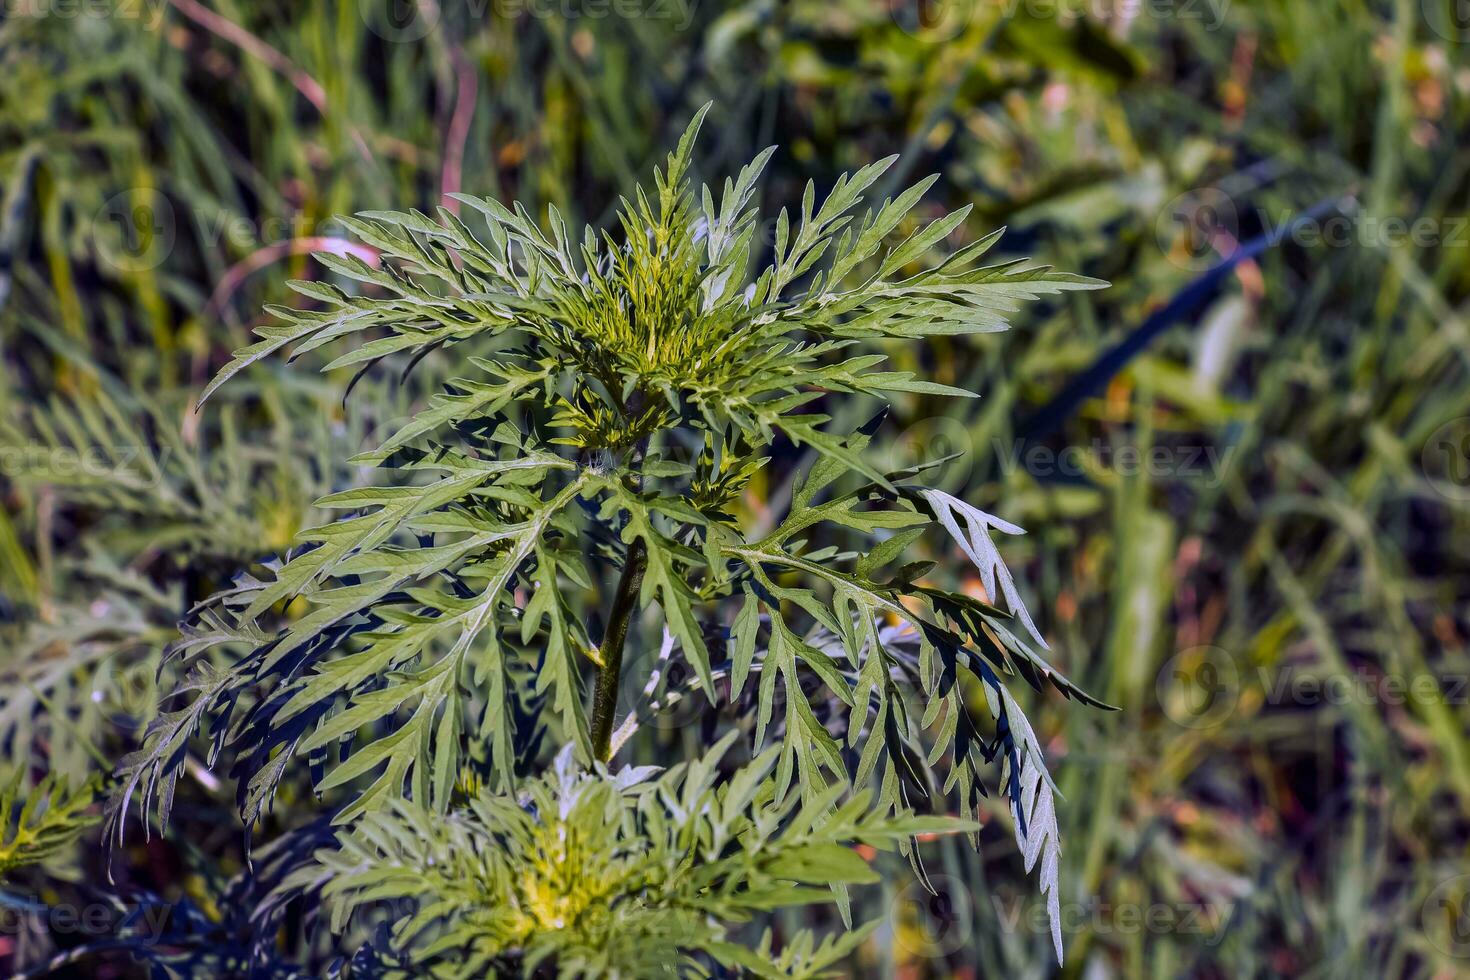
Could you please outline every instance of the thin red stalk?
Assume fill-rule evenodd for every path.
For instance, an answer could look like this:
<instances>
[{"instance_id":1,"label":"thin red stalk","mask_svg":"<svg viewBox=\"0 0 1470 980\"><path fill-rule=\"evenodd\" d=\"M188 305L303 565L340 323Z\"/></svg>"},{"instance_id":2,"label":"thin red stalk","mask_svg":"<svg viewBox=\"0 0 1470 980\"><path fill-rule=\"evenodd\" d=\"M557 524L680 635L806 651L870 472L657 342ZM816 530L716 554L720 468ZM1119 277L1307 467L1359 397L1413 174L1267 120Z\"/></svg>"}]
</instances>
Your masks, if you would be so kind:
<instances>
[{"instance_id":1,"label":"thin red stalk","mask_svg":"<svg viewBox=\"0 0 1470 980\"><path fill-rule=\"evenodd\" d=\"M315 236L291 239L264 246L233 265L224 274L210 297L205 309L206 313L222 310L226 302L248 275L285 257L319 251L342 255L353 254L376 267L380 257L376 249L341 238Z\"/></svg>"},{"instance_id":2,"label":"thin red stalk","mask_svg":"<svg viewBox=\"0 0 1470 980\"><path fill-rule=\"evenodd\" d=\"M459 202L448 196L461 190L465 149L477 102L478 78L473 65L456 44L450 49L456 75L456 100L448 129L441 178L441 194L444 206L454 214L459 214Z\"/></svg>"},{"instance_id":3,"label":"thin red stalk","mask_svg":"<svg viewBox=\"0 0 1470 980\"><path fill-rule=\"evenodd\" d=\"M195 0L170 0L173 6L182 14L216 36L234 45L246 53L260 60L287 79L317 110L325 118L328 114L328 102L323 86L276 48L232 21ZM371 152L359 131L349 125L348 130L359 152L368 163L374 162Z\"/></svg>"}]
</instances>

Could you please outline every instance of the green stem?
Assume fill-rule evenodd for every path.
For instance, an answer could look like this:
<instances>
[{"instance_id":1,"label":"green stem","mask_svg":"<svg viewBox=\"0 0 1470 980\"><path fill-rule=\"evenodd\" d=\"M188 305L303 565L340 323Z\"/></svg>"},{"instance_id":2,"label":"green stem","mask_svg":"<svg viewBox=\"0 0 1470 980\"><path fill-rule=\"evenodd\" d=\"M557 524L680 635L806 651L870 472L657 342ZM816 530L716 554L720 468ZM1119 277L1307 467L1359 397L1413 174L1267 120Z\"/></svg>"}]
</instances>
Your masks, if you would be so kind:
<instances>
[{"instance_id":1,"label":"green stem","mask_svg":"<svg viewBox=\"0 0 1470 980\"><path fill-rule=\"evenodd\" d=\"M630 621L636 608L647 563L646 546L641 538L629 544L627 557L615 594L608 624L601 649L602 665L595 688L591 732L594 754L599 761L608 762L625 641Z\"/></svg>"}]
</instances>

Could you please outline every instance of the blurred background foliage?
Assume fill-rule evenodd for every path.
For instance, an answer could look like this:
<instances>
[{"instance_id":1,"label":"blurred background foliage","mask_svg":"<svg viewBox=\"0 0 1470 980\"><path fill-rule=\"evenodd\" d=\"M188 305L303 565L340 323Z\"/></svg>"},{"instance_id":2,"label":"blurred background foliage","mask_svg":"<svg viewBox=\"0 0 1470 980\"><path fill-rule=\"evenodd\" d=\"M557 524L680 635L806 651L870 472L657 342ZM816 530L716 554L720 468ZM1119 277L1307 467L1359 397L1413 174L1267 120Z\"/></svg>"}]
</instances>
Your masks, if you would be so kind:
<instances>
[{"instance_id":1,"label":"blurred background foliage","mask_svg":"<svg viewBox=\"0 0 1470 980\"><path fill-rule=\"evenodd\" d=\"M323 276L309 251L349 249L331 216L370 208L433 208L451 190L493 196L600 226L704 101L716 99L695 179L718 180L770 143L780 143L763 192L768 208L895 150L904 154L873 200L937 171L932 208L976 205L957 240L1007 226L1000 248L1113 282L1044 307L1011 333L893 349L898 366L984 394L967 406L915 395L886 421L899 459L959 450L941 485L1031 531L1007 550L1063 672L1123 710L1111 715L1028 702L1063 792L1065 976L1454 976L1470 970L1470 734L1470 512L1470 225L1470 26L1455 0L508 0L281 3L274 0L7 0L0 38L0 769L22 797L54 771L82 784L133 745L155 709L160 653L185 609L316 521L310 501L363 476L341 463L453 373L452 355L436 352L401 383L394 365L367 374L343 408L350 371L318 376L269 361L253 367L197 415L192 400L269 304L298 302L283 280ZM1049 937L997 809L981 850L940 848L932 896L896 865L883 888L857 895L854 919L885 921L849 958L850 975L912 978L1052 975ZM120 851L111 867L133 910L167 902L219 951L240 938L243 855L225 784L200 762L179 789L182 832ZM132 975L87 929L57 929L50 908L94 902L105 864L94 829L82 821L4 881L0 963L74 976ZM675 712L650 739L698 747L712 721ZM317 949L297 917L280 919L280 951L311 971ZM308 821L300 782L261 837ZM791 489L758 483L746 504L757 516ZM121 906L109 921L122 933L136 925Z\"/></svg>"}]
</instances>

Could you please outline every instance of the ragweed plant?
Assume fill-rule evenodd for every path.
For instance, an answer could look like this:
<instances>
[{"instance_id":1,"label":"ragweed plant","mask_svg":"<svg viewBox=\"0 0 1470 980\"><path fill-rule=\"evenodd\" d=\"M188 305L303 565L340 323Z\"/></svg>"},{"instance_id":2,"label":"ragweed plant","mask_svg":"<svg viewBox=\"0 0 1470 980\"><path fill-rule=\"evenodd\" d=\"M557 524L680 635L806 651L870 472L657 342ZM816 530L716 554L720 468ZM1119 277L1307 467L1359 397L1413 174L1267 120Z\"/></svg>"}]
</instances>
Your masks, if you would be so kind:
<instances>
[{"instance_id":1,"label":"ragweed plant","mask_svg":"<svg viewBox=\"0 0 1470 980\"><path fill-rule=\"evenodd\" d=\"M782 961L729 942L725 926L776 909L826 900L834 886L875 882L879 877L849 842L887 849L915 834L976 828L946 817L885 818L872 809L866 790L839 804L840 786L828 791L818 805L800 808L796 793L778 799L770 773L780 749L773 746L723 780L717 765L739 733L730 731L708 755L660 774L652 767L626 767L613 774L599 763L588 773L574 761L572 744L558 754L552 772L531 782L518 797L483 793L444 820L417 802L400 799L358 821L333 850L283 884L283 889L320 889L339 931L356 910L392 899L400 903L380 966L439 976L479 977L510 959L528 973L549 959L566 976L674 976L697 967L699 953L765 977L820 977L852 944L831 941Z\"/></svg>"},{"instance_id":2,"label":"ragweed plant","mask_svg":"<svg viewBox=\"0 0 1470 980\"><path fill-rule=\"evenodd\" d=\"M1037 739L1005 683L1013 677L1095 704L1040 658L1044 644L990 535L1021 530L923 482L940 459L898 473L879 470L864 453L878 426L835 432L821 403L847 396L967 395L883 366L886 342L1001 330L1022 300L1101 284L1018 262L979 264L999 234L944 253L968 209L920 224L910 217L934 176L856 218L854 212L892 157L841 177L821 203L809 183L797 214L778 212L769 264L750 279L761 220L753 201L768 149L715 193L686 179L701 110L649 190L622 201L619 232L573 235L555 208L543 226L522 208L464 196L478 230L452 212L369 212L345 223L381 260L318 255L339 281L293 283L312 308L272 308L278 320L233 357L204 393L282 347L296 356L353 334L366 339L328 364L366 371L383 359L473 345L456 378L394 434L352 462L398 474L384 485L333 493L318 502L344 517L301 533L296 550L196 609L175 654L198 664L175 709L161 715L143 749L126 760L110 821L119 835L134 796L164 821L190 740L207 731L211 765L228 750L246 822L262 819L286 771L300 760L334 804L343 848L302 873L335 902L335 926L380 897L407 900L410 917L396 920L386 953L418 964L448 955L479 964L554 962L562 973L633 973L648 948L745 964L723 929L814 884L844 904L845 885L866 879L840 841L906 838L918 828L973 830L969 821L924 822L913 811L976 813L990 763L1013 814L1016 835L1055 911L1059 849L1052 788ZM736 726L756 764L718 778L715 755L652 783L608 765L648 714L678 695L739 704L747 687L755 694ZM754 534L742 507L755 475L798 451L813 459L769 531ZM941 589L910 554L932 530L957 545L978 570L981 596ZM661 623L665 637L659 672L677 655L691 679L677 692L655 677L624 677L629 638ZM533 779L547 734L568 747L551 782ZM626 935L661 932L650 945L619 943L617 923L655 922ZM200 654L224 646L244 649L230 665ZM796 946L766 959L804 970ZM627 687L649 696L620 720Z\"/></svg>"},{"instance_id":3,"label":"ragweed plant","mask_svg":"<svg viewBox=\"0 0 1470 980\"><path fill-rule=\"evenodd\" d=\"M95 779L78 788L70 788L61 775L51 774L30 790L25 790L18 771L0 786L0 881L19 868L45 861L60 854L98 820L86 811L94 800L97 788Z\"/></svg>"}]
</instances>

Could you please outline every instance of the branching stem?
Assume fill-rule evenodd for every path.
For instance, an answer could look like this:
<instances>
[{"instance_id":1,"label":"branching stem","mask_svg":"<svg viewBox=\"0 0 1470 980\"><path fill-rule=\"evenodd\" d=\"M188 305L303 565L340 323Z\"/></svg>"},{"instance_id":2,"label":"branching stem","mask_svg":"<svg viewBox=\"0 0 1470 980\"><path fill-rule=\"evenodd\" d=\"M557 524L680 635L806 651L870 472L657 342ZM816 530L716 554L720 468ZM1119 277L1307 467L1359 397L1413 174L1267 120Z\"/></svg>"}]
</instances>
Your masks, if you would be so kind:
<instances>
[{"instance_id":1,"label":"branching stem","mask_svg":"<svg viewBox=\"0 0 1470 980\"><path fill-rule=\"evenodd\" d=\"M627 557L616 591L601 651L603 663L595 687L591 732L594 754L599 761L608 762L625 643L630 621L636 609L647 562L647 553L644 541L640 538L633 541L628 548Z\"/></svg>"}]
</instances>

